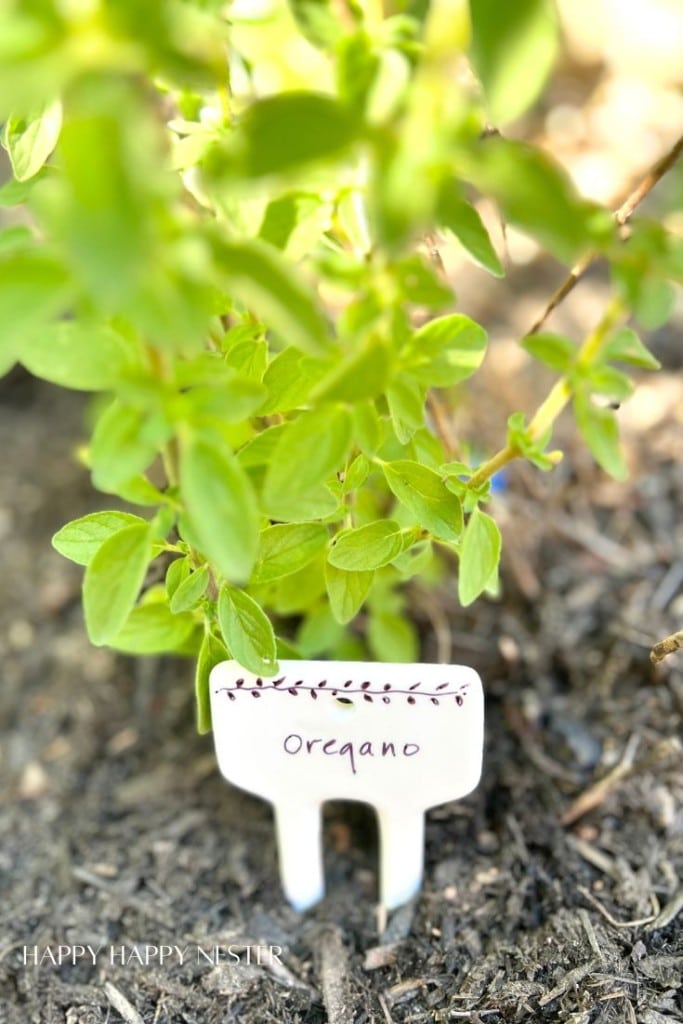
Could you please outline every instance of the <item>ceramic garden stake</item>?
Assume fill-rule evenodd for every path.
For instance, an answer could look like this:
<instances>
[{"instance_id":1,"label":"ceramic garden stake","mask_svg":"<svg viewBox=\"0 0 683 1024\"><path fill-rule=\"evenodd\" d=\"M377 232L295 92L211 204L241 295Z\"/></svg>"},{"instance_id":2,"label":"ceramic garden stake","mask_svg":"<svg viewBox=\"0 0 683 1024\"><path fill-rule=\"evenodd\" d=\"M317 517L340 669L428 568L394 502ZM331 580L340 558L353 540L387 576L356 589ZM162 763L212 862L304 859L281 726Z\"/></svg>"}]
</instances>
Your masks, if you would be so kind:
<instances>
[{"instance_id":1,"label":"ceramic garden stake","mask_svg":"<svg viewBox=\"0 0 683 1024\"><path fill-rule=\"evenodd\" d=\"M247 672L235 661L226 661L213 668L210 681L213 728L220 771L229 781L272 802L275 810L281 877L286 896L296 909L305 910L322 898L324 891L321 836L321 804L330 799L359 800L373 805L378 813L380 840L380 903L389 910L405 902L418 891L423 873L424 813L429 807L465 796L478 784L481 771L483 736L483 696L480 677L469 667L349 662L282 661L277 678L261 678Z\"/></svg>"}]
</instances>

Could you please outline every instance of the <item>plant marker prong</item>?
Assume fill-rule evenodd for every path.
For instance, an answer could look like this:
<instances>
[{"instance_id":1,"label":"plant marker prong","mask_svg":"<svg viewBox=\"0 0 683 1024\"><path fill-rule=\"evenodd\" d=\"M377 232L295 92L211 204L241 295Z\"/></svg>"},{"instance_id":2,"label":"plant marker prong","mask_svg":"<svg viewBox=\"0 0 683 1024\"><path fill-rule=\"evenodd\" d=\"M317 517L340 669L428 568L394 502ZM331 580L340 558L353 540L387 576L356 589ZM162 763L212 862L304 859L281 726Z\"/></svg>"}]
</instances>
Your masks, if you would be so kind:
<instances>
[{"instance_id":1,"label":"plant marker prong","mask_svg":"<svg viewBox=\"0 0 683 1024\"><path fill-rule=\"evenodd\" d=\"M287 898L297 910L304 911L323 898L324 888L321 835L321 805L328 800L345 799L369 803L378 813L380 845L380 902L388 911L410 900L418 891L423 876L424 814L429 807L464 796L478 784L481 770L483 739L483 691L478 674L466 666L423 665L348 662L282 661L275 681L254 676L234 661L223 661L212 670L209 683L215 744L221 773L231 782L270 801L274 805L282 884Z\"/></svg>"},{"instance_id":2,"label":"plant marker prong","mask_svg":"<svg viewBox=\"0 0 683 1024\"><path fill-rule=\"evenodd\" d=\"M415 896L421 885L423 877L425 816L423 808L415 809L396 804L378 809L378 817L380 841L380 902L388 911L406 903Z\"/></svg>"},{"instance_id":3,"label":"plant marker prong","mask_svg":"<svg viewBox=\"0 0 683 1024\"><path fill-rule=\"evenodd\" d=\"M275 816L280 872L284 894L296 911L305 911L321 900L324 894L324 881L322 851L321 808L318 804L291 802L281 802L275 806Z\"/></svg>"}]
</instances>

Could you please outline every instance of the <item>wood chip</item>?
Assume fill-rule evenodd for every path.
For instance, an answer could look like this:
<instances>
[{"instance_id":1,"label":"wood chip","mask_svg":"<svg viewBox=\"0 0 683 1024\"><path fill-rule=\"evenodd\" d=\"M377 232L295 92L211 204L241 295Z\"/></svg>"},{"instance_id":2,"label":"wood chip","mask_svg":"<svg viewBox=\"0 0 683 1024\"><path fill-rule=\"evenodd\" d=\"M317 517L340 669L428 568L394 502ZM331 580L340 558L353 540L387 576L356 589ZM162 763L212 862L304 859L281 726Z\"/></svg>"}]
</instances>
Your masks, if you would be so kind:
<instances>
[{"instance_id":1,"label":"wood chip","mask_svg":"<svg viewBox=\"0 0 683 1024\"><path fill-rule=\"evenodd\" d=\"M397 952L400 946L399 942L372 947L366 950L363 966L364 970L369 971L388 966L396 962Z\"/></svg>"},{"instance_id":2,"label":"wood chip","mask_svg":"<svg viewBox=\"0 0 683 1024\"><path fill-rule=\"evenodd\" d=\"M339 928L329 927L322 931L319 940L320 976L323 1001L327 1014L328 1024L352 1024L355 1015L348 996L348 957Z\"/></svg>"},{"instance_id":3,"label":"wood chip","mask_svg":"<svg viewBox=\"0 0 683 1024\"><path fill-rule=\"evenodd\" d=\"M592 960L588 964L584 964L567 972L558 985L539 999L539 1007L543 1007L566 992L570 989L576 986L597 969L598 965L598 960Z\"/></svg>"},{"instance_id":4,"label":"wood chip","mask_svg":"<svg viewBox=\"0 0 683 1024\"><path fill-rule=\"evenodd\" d=\"M568 835L567 840L568 844L578 853L580 857L613 879L618 880L619 874L617 867L613 859L602 851L577 836Z\"/></svg>"},{"instance_id":5,"label":"wood chip","mask_svg":"<svg viewBox=\"0 0 683 1024\"><path fill-rule=\"evenodd\" d=\"M173 924L172 915L168 909L151 904L129 893L124 892L121 887L113 885L89 871L78 866L74 866L71 870L72 877L82 883L104 892L122 906L127 906L134 910L142 916L170 928Z\"/></svg>"},{"instance_id":6,"label":"wood chip","mask_svg":"<svg viewBox=\"0 0 683 1024\"><path fill-rule=\"evenodd\" d=\"M112 1006L122 1017L126 1024L144 1024L143 1018L138 1013L122 992L109 982L105 982L104 989L107 998Z\"/></svg>"},{"instance_id":7,"label":"wood chip","mask_svg":"<svg viewBox=\"0 0 683 1024\"><path fill-rule=\"evenodd\" d=\"M427 986L424 978L417 978L415 979L409 979L398 983L385 991L384 995L388 1006L392 1006L401 1003L409 1001L417 997L422 990Z\"/></svg>"}]
</instances>

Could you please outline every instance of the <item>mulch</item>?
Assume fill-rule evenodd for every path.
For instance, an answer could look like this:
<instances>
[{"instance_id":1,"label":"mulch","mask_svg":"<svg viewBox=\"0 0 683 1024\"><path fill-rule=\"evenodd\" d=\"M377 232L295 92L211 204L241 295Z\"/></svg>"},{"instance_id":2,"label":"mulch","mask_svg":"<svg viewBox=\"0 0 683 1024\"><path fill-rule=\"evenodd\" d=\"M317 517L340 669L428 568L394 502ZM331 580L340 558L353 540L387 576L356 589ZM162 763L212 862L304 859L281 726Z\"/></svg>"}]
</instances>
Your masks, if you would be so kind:
<instances>
[{"instance_id":1,"label":"mulch","mask_svg":"<svg viewBox=\"0 0 683 1024\"><path fill-rule=\"evenodd\" d=\"M673 366L648 387L656 409L645 428L624 422L633 476L625 485L608 482L569 433L567 462L548 477L513 466L496 501L506 540L501 597L459 610L448 579L432 597L415 592L411 604L424 638L423 661L433 661L444 645L444 616L453 660L473 665L484 679L487 697L485 770L480 787L466 799L428 812L425 881L420 896L382 921L375 905L377 838L373 814L361 805L332 804L325 810L326 899L303 916L286 906L279 887L271 813L266 804L226 784L218 775L210 738L194 734L191 663L162 658L128 659L88 646L79 605L80 570L50 551L49 536L68 518L101 507L73 453L81 439L82 401L14 373L0 391L2 591L0 598L0 1021L4 1024L226 1024L364 1024L563 1022L567 1024L667 1024L683 1020L682 882L683 829L680 727L683 708L683 655L675 654L657 667L647 657L651 644L680 628L683 615L683 467L680 462L680 413L666 412L671 394L681 407L681 386ZM90 944L106 951L94 963L25 965L26 949ZM140 963L147 948L164 944L189 950L183 961ZM236 947L239 958L216 963L196 952Z\"/></svg>"}]
</instances>

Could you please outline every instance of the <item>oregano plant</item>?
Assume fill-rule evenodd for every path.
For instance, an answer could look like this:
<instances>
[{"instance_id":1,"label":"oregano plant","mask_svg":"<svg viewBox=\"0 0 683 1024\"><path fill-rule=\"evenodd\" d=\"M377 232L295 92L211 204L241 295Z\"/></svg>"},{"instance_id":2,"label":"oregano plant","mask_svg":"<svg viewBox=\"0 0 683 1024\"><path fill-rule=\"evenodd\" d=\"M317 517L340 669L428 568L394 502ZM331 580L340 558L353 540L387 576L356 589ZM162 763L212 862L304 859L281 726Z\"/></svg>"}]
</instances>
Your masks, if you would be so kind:
<instances>
[{"instance_id":1,"label":"oregano plant","mask_svg":"<svg viewBox=\"0 0 683 1024\"><path fill-rule=\"evenodd\" d=\"M406 597L414 580L426 587L447 577L465 606L496 589L502 537L487 504L495 472L517 457L549 471L562 456L550 447L555 420L567 404L596 462L616 479L625 477L615 407L632 392L628 369L658 367L636 330L661 324L670 313L672 284L683 280L683 241L655 220L632 216L640 201L679 157L679 142L616 213L581 197L551 153L505 132L540 97L558 52L558 22L552 0L430 0L274 0L266 5L199 0L6 0L0 9L0 119L14 177L0 189L0 206L24 211L0 233L0 371L19 363L39 379L93 394L86 459L95 488L128 504L71 521L53 537L58 552L84 566L83 604L91 642L134 654L169 652L195 656L199 729L209 729L208 673L229 656L263 677L275 674L279 655L413 660L418 644ZM597 258L610 266L612 296L593 330L583 340L546 332L544 315L520 344L558 377L540 408L515 412L499 450L477 466L456 457L440 424L487 353L486 327L465 316L439 262L438 237L453 236L477 264L496 277L505 270L477 209L482 196L496 205L502 219L533 238L572 273L548 306L548 314Z\"/></svg>"}]
</instances>

